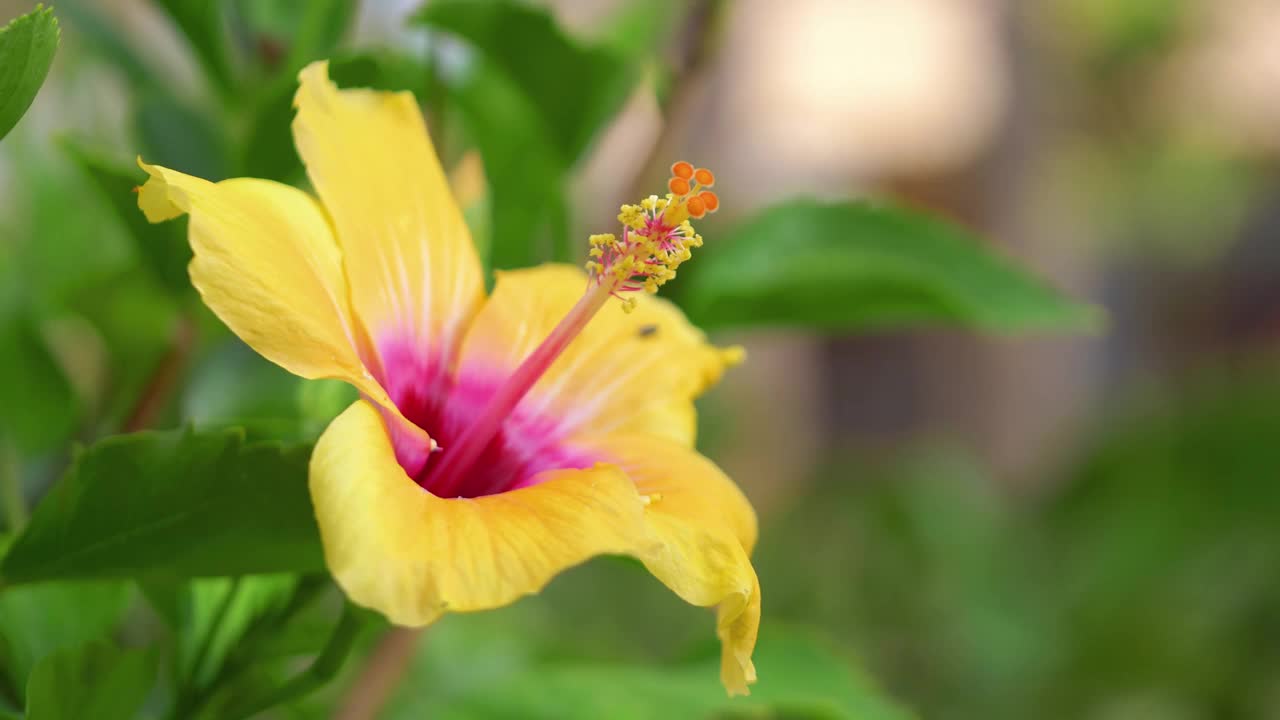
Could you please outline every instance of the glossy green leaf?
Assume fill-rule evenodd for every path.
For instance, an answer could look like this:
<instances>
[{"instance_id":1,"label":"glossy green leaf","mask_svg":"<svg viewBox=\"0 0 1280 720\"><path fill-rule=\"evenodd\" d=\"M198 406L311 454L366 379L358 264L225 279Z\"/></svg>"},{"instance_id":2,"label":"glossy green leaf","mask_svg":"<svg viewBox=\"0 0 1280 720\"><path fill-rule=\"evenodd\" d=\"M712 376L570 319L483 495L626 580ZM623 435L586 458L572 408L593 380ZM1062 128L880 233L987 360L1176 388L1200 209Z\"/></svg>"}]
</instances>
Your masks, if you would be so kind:
<instances>
[{"instance_id":1,"label":"glossy green leaf","mask_svg":"<svg viewBox=\"0 0 1280 720\"><path fill-rule=\"evenodd\" d=\"M30 106L49 71L58 45L60 30L51 9L38 6L34 10L13 20L0 30L0 140L12 129Z\"/></svg>"},{"instance_id":2,"label":"glossy green leaf","mask_svg":"<svg viewBox=\"0 0 1280 720\"><path fill-rule=\"evenodd\" d=\"M637 71L622 55L606 47L589 45L572 37L559 27L547 11L521 2L498 0L491 2L470 2L466 0L437 0L426 5L415 19L418 23L462 37L499 72L510 79L533 105L562 159L571 164L580 155L607 119L617 111L635 83Z\"/></svg>"},{"instance_id":3,"label":"glossy green leaf","mask_svg":"<svg viewBox=\"0 0 1280 720\"><path fill-rule=\"evenodd\" d=\"M161 286L177 297L181 297L192 292L186 269L192 255L182 223L149 223L138 208L136 190L144 177L135 166L123 166L109 160L74 140L63 140L62 147L95 184L130 237L144 265Z\"/></svg>"},{"instance_id":4,"label":"glossy green leaf","mask_svg":"<svg viewBox=\"0 0 1280 720\"><path fill-rule=\"evenodd\" d=\"M152 574L179 577L215 576L320 570L324 565L307 487L307 449L282 449L277 446L245 444L241 430L198 432L178 430L117 436L102 441L81 453L74 465L34 511L28 528L14 543L0 570L6 582L15 583L54 579L101 577L144 577Z\"/></svg>"},{"instance_id":5,"label":"glossy green leaf","mask_svg":"<svg viewBox=\"0 0 1280 720\"><path fill-rule=\"evenodd\" d=\"M929 325L949 325L997 331L1094 328L1100 323L1098 311L1070 299L990 250L963 229L903 208L856 202L829 204L801 199L770 208L722 236L712 236L690 267L683 303L694 322L704 326L799 326L832 330L877 329Z\"/></svg>"},{"instance_id":6,"label":"glossy green leaf","mask_svg":"<svg viewBox=\"0 0 1280 720\"><path fill-rule=\"evenodd\" d=\"M0 663L10 687L19 692L26 687L28 677L37 663L54 652L107 636L117 627L128 607L132 594L128 584L120 582L74 582L11 588L0 591Z\"/></svg>"},{"instance_id":7,"label":"glossy green leaf","mask_svg":"<svg viewBox=\"0 0 1280 720\"><path fill-rule=\"evenodd\" d=\"M83 720L87 718L133 718L137 716L151 690L156 674L156 659L153 653L140 650L122 650L106 643L93 643L80 647L62 651L43 660L33 671L28 686L26 720Z\"/></svg>"},{"instance_id":8,"label":"glossy green leaf","mask_svg":"<svg viewBox=\"0 0 1280 720\"><path fill-rule=\"evenodd\" d=\"M52 354L45 339L33 320L25 314L12 312L0 317L0 371L9 381L0 383L0 433L21 450L29 452L47 451L68 438L75 427L80 415L80 402L66 374Z\"/></svg>"}]
</instances>

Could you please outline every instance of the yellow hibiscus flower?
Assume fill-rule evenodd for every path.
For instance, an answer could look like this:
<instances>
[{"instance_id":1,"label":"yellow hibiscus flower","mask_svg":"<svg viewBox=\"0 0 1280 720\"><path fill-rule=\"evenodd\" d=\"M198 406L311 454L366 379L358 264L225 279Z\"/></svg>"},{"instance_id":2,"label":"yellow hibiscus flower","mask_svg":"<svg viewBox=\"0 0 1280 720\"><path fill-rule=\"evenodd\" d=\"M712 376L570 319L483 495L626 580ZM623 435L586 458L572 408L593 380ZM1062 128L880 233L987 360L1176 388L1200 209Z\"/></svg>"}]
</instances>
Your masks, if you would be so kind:
<instances>
[{"instance_id":1,"label":"yellow hibiscus flower","mask_svg":"<svg viewBox=\"0 0 1280 720\"><path fill-rule=\"evenodd\" d=\"M561 571L601 554L630 554L688 603L718 607L718 633L723 644L722 681L731 693L745 692L756 677L751 660L760 614L760 586L748 558L758 533L753 509L733 482L694 449L695 398L740 357L740 351L713 348L673 305L650 296L701 241L687 220L717 209L710 172L677 162L668 195L622 208L622 234L592 236L587 271L557 264L498 274L494 293L486 298L480 262L411 94L336 88L323 61L302 70L292 132L319 200L291 186L244 177L215 183L138 161L149 175L138 204L152 223L190 214L191 278L205 302L231 330L266 358L303 378L339 378L357 387L362 396L329 425L313 450L309 484L329 569L352 601L380 612L400 626L425 626L446 613L494 609L540 589Z\"/></svg>"}]
</instances>

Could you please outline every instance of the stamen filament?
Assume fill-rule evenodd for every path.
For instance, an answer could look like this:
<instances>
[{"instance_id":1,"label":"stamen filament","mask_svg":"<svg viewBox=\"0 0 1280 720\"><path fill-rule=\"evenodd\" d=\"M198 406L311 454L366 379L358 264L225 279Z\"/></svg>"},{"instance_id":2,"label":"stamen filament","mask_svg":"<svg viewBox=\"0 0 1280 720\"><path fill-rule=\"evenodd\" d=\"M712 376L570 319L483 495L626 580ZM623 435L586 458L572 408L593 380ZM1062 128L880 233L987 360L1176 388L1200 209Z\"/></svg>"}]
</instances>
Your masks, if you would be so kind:
<instances>
[{"instance_id":1,"label":"stamen filament","mask_svg":"<svg viewBox=\"0 0 1280 720\"><path fill-rule=\"evenodd\" d=\"M538 380L611 297L612 289L609 284L597 284L593 282L581 298L534 351L521 364L492 397L483 411L452 445L443 449L440 465L433 470L429 485L438 497L452 497L457 494L464 479L486 447L497 435L503 423Z\"/></svg>"}]
</instances>

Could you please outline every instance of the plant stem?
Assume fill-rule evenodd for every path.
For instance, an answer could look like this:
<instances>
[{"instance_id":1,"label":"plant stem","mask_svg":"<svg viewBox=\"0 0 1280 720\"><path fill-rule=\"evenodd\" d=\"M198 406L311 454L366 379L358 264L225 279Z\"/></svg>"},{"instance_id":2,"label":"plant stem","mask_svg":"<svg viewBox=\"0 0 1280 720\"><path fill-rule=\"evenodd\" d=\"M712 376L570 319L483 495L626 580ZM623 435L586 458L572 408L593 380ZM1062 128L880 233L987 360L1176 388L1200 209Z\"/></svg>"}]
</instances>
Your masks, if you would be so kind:
<instances>
[{"instance_id":1,"label":"plant stem","mask_svg":"<svg viewBox=\"0 0 1280 720\"><path fill-rule=\"evenodd\" d=\"M323 686L337 674L363 628L354 606L348 602L344 606L343 612L338 624L326 645L309 668L263 696L247 701L228 714L228 720L243 720L274 706L300 698Z\"/></svg>"},{"instance_id":2,"label":"plant stem","mask_svg":"<svg viewBox=\"0 0 1280 720\"><path fill-rule=\"evenodd\" d=\"M164 408L184 369L195 344L196 336L196 322L187 312L179 316L172 346L160 360L122 427L123 432L134 432L148 428Z\"/></svg>"},{"instance_id":3,"label":"plant stem","mask_svg":"<svg viewBox=\"0 0 1280 720\"><path fill-rule=\"evenodd\" d=\"M363 720L376 717L392 696L409 668L417 651L424 630L417 628L393 627L383 635L368 657L360 673L349 685L345 696L338 704L333 716L334 720Z\"/></svg>"},{"instance_id":4,"label":"plant stem","mask_svg":"<svg viewBox=\"0 0 1280 720\"><path fill-rule=\"evenodd\" d=\"M202 641L193 660L191 671L188 681L188 688L199 688L203 667L207 662L213 646L239 593L242 586L242 581L241 577L235 577L225 594L221 599L209 628Z\"/></svg>"},{"instance_id":5,"label":"plant stem","mask_svg":"<svg viewBox=\"0 0 1280 720\"><path fill-rule=\"evenodd\" d=\"M679 80L673 90L665 111L662 128L632 181L627 197L645 197L653 178L660 176L665 168L675 133L681 119L689 113L695 92L700 88L700 80L717 48L729 6L727 0L703 0L690 5L682 31L681 45L675 65L674 74Z\"/></svg>"},{"instance_id":6,"label":"plant stem","mask_svg":"<svg viewBox=\"0 0 1280 720\"><path fill-rule=\"evenodd\" d=\"M207 697L207 687L202 687L199 680L202 668L206 663L213 644L223 625L241 585L241 579L236 577L219 603L209 627L200 644L193 659L189 675L182 681L174 703L171 718L175 720L194 716Z\"/></svg>"},{"instance_id":7,"label":"plant stem","mask_svg":"<svg viewBox=\"0 0 1280 720\"><path fill-rule=\"evenodd\" d=\"M297 613L311 603L328 585L327 575L307 575L300 579L289 601L279 612L263 616L254 621L242 635L228 654L212 679L199 690L175 705L173 720L193 716L209 702L221 688L232 686L248 672L252 670L261 644L274 633L281 631Z\"/></svg>"}]
</instances>

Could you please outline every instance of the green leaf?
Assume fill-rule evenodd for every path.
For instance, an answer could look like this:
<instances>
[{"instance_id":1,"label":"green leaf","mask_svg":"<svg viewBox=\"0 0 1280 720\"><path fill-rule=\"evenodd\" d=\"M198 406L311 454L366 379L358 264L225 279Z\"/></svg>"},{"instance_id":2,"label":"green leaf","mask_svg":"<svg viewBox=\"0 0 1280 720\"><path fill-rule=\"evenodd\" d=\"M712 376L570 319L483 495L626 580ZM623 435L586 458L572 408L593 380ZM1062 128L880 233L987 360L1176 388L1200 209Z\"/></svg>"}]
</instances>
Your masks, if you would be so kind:
<instances>
[{"instance_id":1,"label":"green leaf","mask_svg":"<svg viewBox=\"0 0 1280 720\"><path fill-rule=\"evenodd\" d=\"M214 678L238 640L258 617L276 612L286 604L296 584L296 576L279 574L234 578L215 578L196 580L190 584L183 608L183 624L185 632L180 636L177 663L179 671L196 687L206 687Z\"/></svg>"},{"instance_id":2,"label":"green leaf","mask_svg":"<svg viewBox=\"0 0 1280 720\"><path fill-rule=\"evenodd\" d=\"M568 168L556 155L536 113L525 96L505 77L482 62L478 62L466 80L450 88L450 96L465 123L466 132L482 154L488 183L491 217L488 265L495 268L527 267L557 255L550 237L566 238L567 212L564 188Z\"/></svg>"},{"instance_id":3,"label":"green leaf","mask_svg":"<svg viewBox=\"0 0 1280 720\"><path fill-rule=\"evenodd\" d=\"M775 629L762 635L754 657L760 679L748 697L728 698L719 681L719 654L701 661L669 667L595 664L539 666L490 678L489 682L468 685L460 697L442 699L425 694L414 697L412 677L404 693L383 718L393 720L428 716L449 720L480 717L561 720L591 720L604 717L620 720L643 720L666 717L694 720L735 717L796 717L838 720L905 720L911 716L886 699L858 670L824 644L804 634ZM465 658L465 662L481 664L482 671L493 672L493 658L487 667L480 658Z\"/></svg>"},{"instance_id":4,"label":"green leaf","mask_svg":"<svg viewBox=\"0 0 1280 720\"><path fill-rule=\"evenodd\" d=\"M151 690L156 674L156 657L151 653L139 650L125 651L104 643L95 643L61 652L43 660L32 673L28 686L27 720L81 720L85 718L135 718Z\"/></svg>"},{"instance_id":5,"label":"green leaf","mask_svg":"<svg viewBox=\"0 0 1280 720\"><path fill-rule=\"evenodd\" d=\"M164 92L152 89L144 89L137 103L134 120L145 159L199 177L215 181L231 176L230 157L230 145L223 123L207 110L192 108L182 101Z\"/></svg>"},{"instance_id":6,"label":"green leaf","mask_svg":"<svg viewBox=\"0 0 1280 720\"><path fill-rule=\"evenodd\" d=\"M683 304L695 322L706 327L770 325L812 327L838 331L932 325L952 325L994 331L1097 327L1100 321L1097 310L1071 300L982 246L981 242L960 228L903 208L855 202L824 204L809 200L797 200L767 209L724 237L712 237L690 268Z\"/></svg>"},{"instance_id":7,"label":"green leaf","mask_svg":"<svg viewBox=\"0 0 1280 720\"><path fill-rule=\"evenodd\" d=\"M309 62L330 58L355 18L358 3L347 0L275 0L271 3L252 0L236 0L233 4L238 30L252 46L255 61L263 72L278 80L285 80L291 85L295 83L297 71Z\"/></svg>"},{"instance_id":8,"label":"green leaf","mask_svg":"<svg viewBox=\"0 0 1280 720\"><path fill-rule=\"evenodd\" d=\"M415 18L416 22L454 34L466 40L500 72L507 76L533 104L562 159L571 164L580 155L601 127L621 106L637 79L637 70L620 54L607 47L583 44L563 31L546 10L510 0L471 2L467 0L437 0L428 4Z\"/></svg>"},{"instance_id":9,"label":"green leaf","mask_svg":"<svg viewBox=\"0 0 1280 720\"><path fill-rule=\"evenodd\" d=\"M223 89L230 87L232 80L229 54L223 14L224 3L217 0L161 0L157 3L164 9L188 40L205 72Z\"/></svg>"},{"instance_id":10,"label":"green leaf","mask_svg":"<svg viewBox=\"0 0 1280 720\"><path fill-rule=\"evenodd\" d=\"M292 375L262 357L237 339L230 339L208 355L194 368L183 401L183 418L197 427L243 427L250 439L289 442L310 442L315 440L332 419L358 398L358 393L347 383L335 379L305 380Z\"/></svg>"},{"instance_id":11,"label":"green leaf","mask_svg":"<svg viewBox=\"0 0 1280 720\"><path fill-rule=\"evenodd\" d=\"M80 402L68 378L54 357L35 322L24 313L13 312L0 320L0 373L14 381L0 383L0 435L6 436L21 450L27 452L46 451L65 441L73 431L80 416Z\"/></svg>"},{"instance_id":12,"label":"green leaf","mask_svg":"<svg viewBox=\"0 0 1280 720\"><path fill-rule=\"evenodd\" d=\"M461 72L442 72L449 97L463 118L466 131L482 155L491 192L491 267L504 268L525 266L551 258L567 259L571 254L564 187L568 174L603 126L618 111L639 78L638 65L614 47L583 43L565 33L547 11L509 0L478 3L459 0L442 0L428 4L415 18L417 23L463 38L476 52Z\"/></svg>"},{"instance_id":13,"label":"green leaf","mask_svg":"<svg viewBox=\"0 0 1280 720\"><path fill-rule=\"evenodd\" d=\"M36 9L15 19L0 30L0 140L14 127L32 103L50 68L58 45L60 33L57 20L50 9L37 5Z\"/></svg>"},{"instance_id":14,"label":"green leaf","mask_svg":"<svg viewBox=\"0 0 1280 720\"><path fill-rule=\"evenodd\" d=\"M697 7L693 5L682 4L674 0L629 0L616 9L604 25L601 41L621 54L632 57L642 57L648 60L658 60L667 49L664 39L673 37L680 23L684 21L684 13Z\"/></svg>"},{"instance_id":15,"label":"green leaf","mask_svg":"<svg viewBox=\"0 0 1280 720\"><path fill-rule=\"evenodd\" d=\"M129 584L117 582L82 582L49 584L26 587L9 588L0 593L0 662L12 687L19 690L26 686L28 676L37 663L54 652L107 636L120 622L129 605L132 595Z\"/></svg>"},{"instance_id":16,"label":"green leaf","mask_svg":"<svg viewBox=\"0 0 1280 720\"><path fill-rule=\"evenodd\" d=\"M15 541L0 571L9 583L68 578L169 576L188 577L321 570L324 564L307 488L307 449L245 444L241 430L205 432L186 430L139 433L109 438L82 452L73 466L35 510L24 534Z\"/></svg>"},{"instance_id":17,"label":"green leaf","mask_svg":"<svg viewBox=\"0 0 1280 720\"><path fill-rule=\"evenodd\" d=\"M287 55L272 71L272 79L252 99L247 113L249 132L241 148L241 170L244 175L290 182L301 176L302 165L293 145L291 125L294 114L292 101L297 88L297 74L307 63L329 57L345 33L355 13L356 3L345 0L323 0L295 2L276 3L244 2L239 8L255 31L266 35L268 40L287 46ZM331 76L337 78L342 69L352 61L350 57L334 57L331 61ZM393 65L390 52L377 54L380 60Z\"/></svg>"},{"instance_id":18,"label":"green leaf","mask_svg":"<svg viewBox=\"0 0 1280 720\"><path fill-rule=\"evenodd\" d=\"M138 208L136 190L142 178L138 168L121 166L107 159L74 140L63 140L60 145L95 184L131 237L144 265L161 286L178 298L187 295L192 291L186 268L193 254L183 232L185 228L181 223L149 223Z\"/></svg>"}]
</instances>

